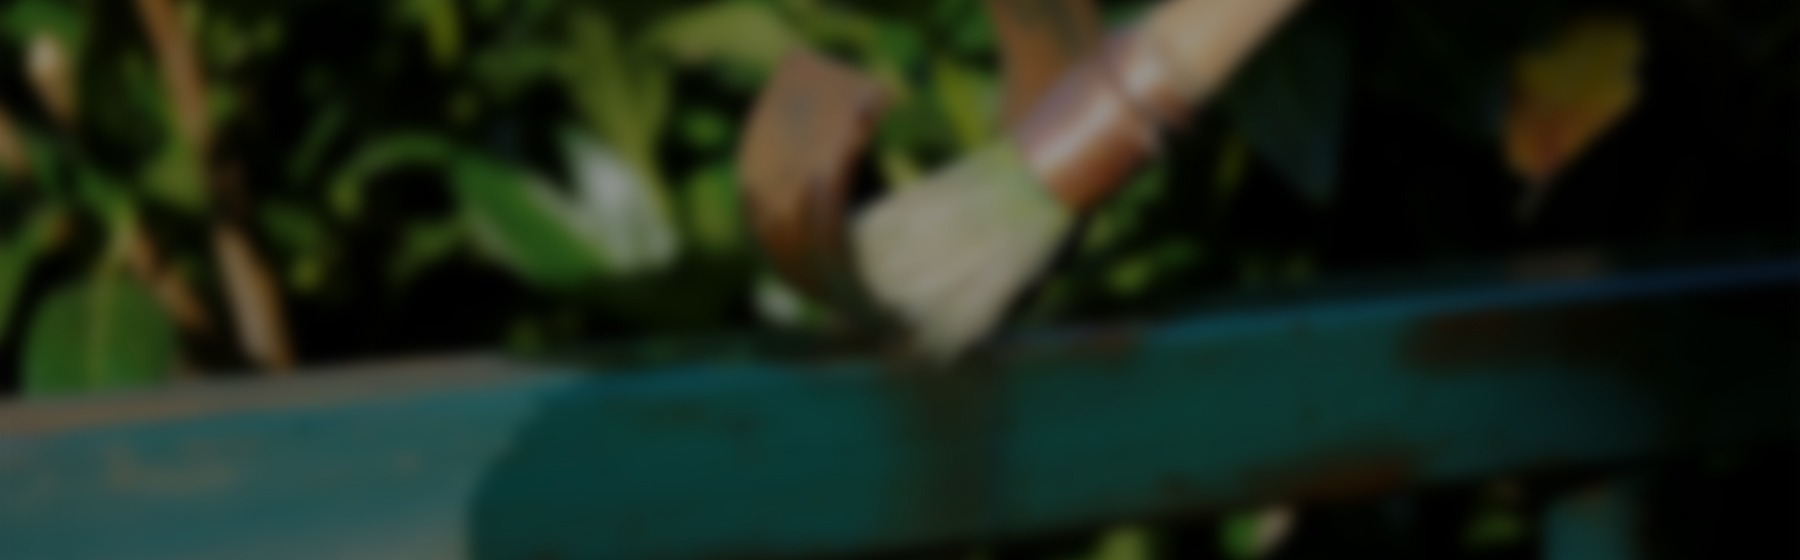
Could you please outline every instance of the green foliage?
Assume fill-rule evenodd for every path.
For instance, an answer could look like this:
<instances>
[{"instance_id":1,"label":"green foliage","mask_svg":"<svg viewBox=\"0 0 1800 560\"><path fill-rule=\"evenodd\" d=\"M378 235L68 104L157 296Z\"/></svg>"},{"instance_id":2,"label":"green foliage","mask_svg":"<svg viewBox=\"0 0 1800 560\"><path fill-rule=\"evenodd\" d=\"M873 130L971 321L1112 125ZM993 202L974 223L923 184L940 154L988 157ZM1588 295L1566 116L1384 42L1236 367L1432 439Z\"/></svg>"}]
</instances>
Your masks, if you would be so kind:
<instances>
[{"instance_id":1,"label":"green foliage","mask_svg":"<svg viewBox=\"0 0 1800 560\"><path fill-rule=\"evenodd\" d=\"M394 331L419 330L409 310L478 289L505 301L469 321L486 334L449 340L553 345L584 337L751 321L815 327L823 315L770 281L747 226L734 159L744 117L770 69L789 49L814 48L883 82L894 96L857 171L857 191L878 194L923 180L1001 136L998 60L986 6L968 1L717 0L684 4L533 0L410 0L381 4L321 0L179 1L200 56L215 144L205 154L177 139L163 69L130 2L15 0L0 7L0 52L23 56L46 33L67 43L81 86L77 126L54 121L15 63L0 95L32 165L29 180L0 189L0 345L18 346L17 334L49 304L19 300L24 284L90 282L39 262L91 262L128 226L144 230L170 272L204 293L219 267L204 234L220 220L244 220L253 245L310 319L297 335L318 345L317 324L358 323L368 314L394 313ZM1171 136L1162 157L1093 213L1033 307L1048 320L1066 321L1095 310L1152 309L1177 294L1305 282L1346 257L1324 235L1353 235L1371 223L1429 238L1420 245L1492 247L1511 230L1467 243L1461 211L1513 184L1485 175L1498 135L1513 57L1570 12L1559 0L1456 2L1378 0L1355 10L1312 4L1240 68L1219 99ZM1712 96L1727 103L1698 109L1712 123L1743 105L1779 116L1800 81L1743 77L1791 65L1792 10L1625 2L1644 17L1658 73L1695 77L1695 91L1645 90L1665 110ZM1719 128L1746 161L1779 151L1745 148L1774 134L1791 146L1795 136L1764 118L1743 130ZM1690 157L1671 182L1713 185L1726 163ZM1126 24L1151 2L1101 5L1108 23ZM1578 178L1566 192L1604 200L1606 182ZM206 349L226 334L191 332L182 341ZM1297 188L1305 208L1266 189ZM63 223L68 241L51 246L46 232ZM1351 144L1380 157L1349 163ZM1656 201L1680 216L1692 200ZM112 272L107 282L145 282ZM1640 129L1679 129L1666 120Z\"/></svg>"},{"instance_id":2,"label":"green foliage","mask_svg":"<svg viewBox=\"0 0 1800 560\"><path fill-rule=\"evenodd\" d=\"M0 234L8 237L0 237L0 340L6 339L13 317L19 306L21 292L33 266L60 226L62 215L59 209L52 207L41 207L35 210L20 229Z\"/></svg>"},{"instance_id":3,"label":"green foliage","mask_svg":"<svg viewBox=\"0 0 1800 560\"><path fill-rule=\"evenodd\" d=\"M650 42L683 64L729 64L748 70L758 82L775 66L786 52L804 45L805 39L782 18L774 6L768 2L723 1L675 14L659 24L647 37Z\"/></svg>"},{"instance_id":4,"label":"green foliage","mask_svg":"<svg viewBox=\"0 0 1800 560\"><path fill-rule=\"evenodd\" d=\"M13 39L24 40L37 33L48 33L71 45L83 45L88 34L89 25L82 12L84 7L81 3L63 0L17 0L0 10L0 29Z\"/></svg>"},{"instance_id":5,"label":"green foliage","mask_svg":"<svg viewBox=\"0 0 1800 560\"><path fill-rule=\"evenodd\" d=\"M1223 98L1223 107L1252 145L1310 201L1322 206L1329 202L1337 182L1339 153L1350 90L1351 45L1335 20L1325 18L1319 10L1300 13L1241 69Z\"/></svg>"},{"instance_id":6,"label":"green foliage","mask_svg":"<svg viewBox=\"0 0 1800 560\"><path fill-rule=\"evenodd\" d=\"M173 364L175 345L173 326L147 288L119 272L102 269L83 280L69 284L53 292L38 310L26 338L24 356L24 390L27 395L38 397L139 387L155 384L166 378Z\"/></svg>"},{"instance_id":7,"label":"green foliage","mask_svg":"<svg viewBox=\"0 0 1800 560\"><path fill-rule=\"evenodd\" d=\"M386 272L386 282L390 288L401 288L410 283L431 266L454 255L466 243L466 229L456 220L441 219L437 220L423 220L407 225Z\"/></svg>"},{"instance_id":8,"label":"green foliage","mask_svg":"<svg viewBox=\"0 0 1800 560\"><path fill-rule=\"evenodd\" d=\"M1147 527L1139 525L1121 525L1107 530L1101 536L1091 556L1092 560L1150 560L1158 557L1153 536Z\"/></svg>"},{"instance_id":9,"label":"green foliage","mask_svg":"<svg viewBox=\"0 0 1800 560\"><path fill-rule=\"evenodd\" d=\"M570 211L568 201L545 181L529 172L486 156L468 154L453 164L451 182L458 199L462 217L483 249L533 283L551 289L570 290L599 278L608 265L605 249L586 235Z\"/></svg>"}]
</instances>

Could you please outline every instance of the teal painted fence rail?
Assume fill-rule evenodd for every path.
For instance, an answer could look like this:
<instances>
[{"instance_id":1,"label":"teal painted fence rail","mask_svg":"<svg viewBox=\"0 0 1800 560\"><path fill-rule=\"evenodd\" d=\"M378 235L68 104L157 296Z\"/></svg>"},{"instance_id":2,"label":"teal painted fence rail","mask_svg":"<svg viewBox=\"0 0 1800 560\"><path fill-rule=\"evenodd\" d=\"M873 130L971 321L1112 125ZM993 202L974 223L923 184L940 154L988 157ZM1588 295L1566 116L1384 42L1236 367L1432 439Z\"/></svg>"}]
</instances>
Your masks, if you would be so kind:
<instances>
[{"instance_id":1,"label":"teal painted fence rail","mask_svg":"<svg viewBox=\"0 0 1800 560\"><path fill-rule=\"evenodd\" d=\"M1155 324L1033 333L1015 337L968 372L923 376L891 372L883 361L852 356L778 360L731 354L616 367L486 357L383 365L276 380L227 381L126 395L0 406L0 544L7 558L747 558L827 555L1067 529L1123 518L1215 509L1266 500L1367 495L1414 485L1524 470L1613 463L1663 453L1794 437L1800 422L1793 396L1800 383L1795 307L1800 261L1778 260L1645 270L1629 274L1524 284L1495 278L1383 296L1238 307Z\"/></svg>"}]
</instances>

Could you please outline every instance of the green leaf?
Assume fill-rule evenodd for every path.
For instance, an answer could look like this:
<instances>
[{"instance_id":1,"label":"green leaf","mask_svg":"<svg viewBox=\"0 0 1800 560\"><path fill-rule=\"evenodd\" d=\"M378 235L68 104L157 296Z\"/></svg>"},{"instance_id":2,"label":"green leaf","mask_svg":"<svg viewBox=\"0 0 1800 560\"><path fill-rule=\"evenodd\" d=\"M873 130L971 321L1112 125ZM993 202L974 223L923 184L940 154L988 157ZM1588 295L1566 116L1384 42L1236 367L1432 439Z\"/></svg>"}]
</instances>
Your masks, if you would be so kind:
<instances>
[{"instance_id":1,"label":"green leaf","mask_svg":"<svg viewBox=\"0 0 1800 560\"><path fill-rule=\"evenodd\" d=\"M1168 240L1148 248L1135 252L1111 266L1106 277L1107 287L1116 298L1131 298L1140 295L1158 279L1197 260L1198 251L1192 242L1184 240Z\"/></svg>"},{"instance_id":2,"label":"green leaf","mask_svg":"<svg viewBox=\"0 0 1800 560\"><path fill-rule=\"evenodd\" d=\"M1131 298L1141 294L1150 284L1155 274L1157 261L1149 255L1135 255L1111 266L1106 277L1107 287L1114 296L1123 299Z\"/></svg>"},{"instance_id":3,"label":"green leaf","mask_svg":"<svg viewBox=\"0 0 1800 560\"><path fill-rule=\"evenodd\" d=\"M756 76L767 76L787 51L804 44L803 38L780 15L771 5L762 2L724 1L681 12L662 22L651 31L648 39L653 46L684 64L728 64L741 66L754 72Z\"/></svg>"},{"instance_id":4,"label":"green leaf","mask_svg":"<svg viewBox=\"0 0 1800 560\"><path fill-rule=\"evenodd\" d=\"M285 252L296 254L317 252L330 240L331 233L323 218L294 204L277 201L263 203L258 213L259 224Z\"/></svg>"},{"instance_id":5,"label":"green leaf","mask_svg":"<svg viewBox=\"0 0 1800 560\"><path fill-rule=\"evenodd\" d=\"M524 91L527 87L540 81L556 78L559 74L563 54L558 46L544 41L522 40L504 42L481 49L474 54L471 61L473 75L478 85L502 99L509 99Z\"/></svg>"},{"instance_id":6,"label":"green leaf","mask_svg":"<svg viewBox=\"0 0 1800 560\"><path fill-rule=\"evenodd\" d=\"M191 215L200 213L207 205L205 177L202 161L189 143L170 137L163 145L158 154L139 172L151 196L177 210Z\"/></svg>"},{"instance_id":7,"label":"green leaf","mask_svg":"<svg viewBox=\"0 0 1800 560\"><path fill-rule=\"evenodd\" d=\"M1480 550L1502 546L1521 540L1527 531L1525 524L1518 513L1502 508L1485 508L1475 516L1463 534L1465 544L1471 549Z\"/></svg>"},{"instance_id":8,"label":"green leaf","mask_svg":"<svg viewBox=\"0 0 1800 560\"><path fill-rule=\"evenodd\" d=\"M40 206L28 219L25 225L10 238L0 238L0 344L7 340L14 311L18 306L20 293L38 256L56 229L61 218L59 210L46 206Z\"/></svg>"},{"instance_id":9,"label":"green leaf","mask_svg":"<svg viewBox=\"0 0 1800 560\"><path fill-rule=\"evenodd\" d=\"M1236 134L1227 137L1218 154L1214 169L1212 215L1215 220L1224 214L1230 202L1234 199L1241 187L1247 172L1249 155L1244 143Z\"/></svg>"},{"instance_id":10,"label":"green leaf","mask_svg":"<svg viewBox=\"0 0 1800 560\"><path fill-rule=\"evenodd\" d=\"M595 131L614 145L645 175L653 174L654 149L669 103L670 76L666 68L645 57L633 56L607 16L596 9L578 9L566 16L571 45L559 70L577 111Z\"/></svg>"},{"instance_id":11,"label":"green leaf","mask_svg":"<svg viewBox=\"0 0 1800 560\"><path fill-rule=\"evenodd\" d=\"M63 0L15 0L0 13L0 29L16 40L24 41L37 32L49 32L63 41L73 49L79 50L87 35L88 25L80 4Z\"/></svg>"},{"instance_id":12,"label":"green leaf","mask_svg":"<svg viewBox=\"0 0 1800 560\"><path fill-rule=\"evenodd\" d=\"M1341 30L1315 10L1294 19L1246 64L1232 81L1223 98L1225 110L1253 147L1309 201L1322 206L1330 201L1337 182L1342 132L1349 93L1350 44Z\"/></svg>"},{"instance_id":13,"label":"green leaf","mask_svg":"<svg viewBox=\"0 0 1800 560\"><path fill-rule=\"evenodd\" d=\"M1226 558L1230 560L1251 560L1258 557L1261 551L1258 542L1258 520L1254 513L1239 512L1228 515L1225 519L1221 528L1222 536L1221 544Z\"/></svg>"},{"instance_id":14,"label":"green leaf","mask_svg":"<svg viewBox=\"0 0 1800 560\"><path fill-rule=\"evenodd\" d=\"M822 318L823 310L805 297L790 287L777 276L770 273L759 275L753 286L753 302L758 313L770 325L799 328L815 324Z\"/></svg>"},{"instance_id":15,"label":"green leaf","mask_svg":"<svg viewBox=\"0 0 1800 560\"><path fill-rule=\"evenodd\" d=\"M702 150L721 151L730 149L734 134L733 125L719 112L700 108L684 110L679 122L683 140Z\"/></svg>"},{"instance_id":16,"label":"green leaf","mask_svg":"<svg viewBox=\"0 0 1800 560\"><path fill-rule=\"evenodd\" d=\"M394 5L401 20L419 27L433 62L440 68L450 67L460 57L464 40L463 22L456 0L408 0Z\"/></svg>"},{"instance_id":17,"label":"green leaf","mask_svg":"<svg viewBox=\"0 0 1800 560\"><path fill-rule=\"evenodd\" d=\"M1289 505L1274 505L1255 510L1234 512L1226 516L1222 528L1222 546L1226 557L1233 560L1250 560L1267 557L1278 549L1292 531L1296 513Z\"/></svg>"},{"instance_id":18,"label":"green leaf","mask_svg":"<svg viewBox=\"0 0 1800 560\"><path fill-rule=\"evenodd\" d=\"M325 107L319 117L310 119L306 129L287 165L287 174L290 181L300 182L314 176L322 164L326 152L332 141L341 134L347 123L349 110L341 100Z\"/></svg>"},{"instance_id":19,"label":"green leaf","mask_svg":"<svg viewBox=\"0 0 1800 560\"><path fill-rule=\"evenodd\" d=\"M574 289L599 278L605 272L608 259L602 247L585 237L570 209L570 202L543 180L523 170L478 154L467 154L454 163L451 183L457 196L460 213L484 250L529 282L542 287L561 290Z\"/></svg>"},{"instance_id":20,"label":"green leaf","mask_svg":"<svg viewBox=\"0 0 1800 560\"><path fill-rule=\"evenodd\" d=\"M570 209L573 213L570 217L589 241L602 248L610 271L624 276L659 270L670 266L680 253L680 237L666 192L648 180L607 145L580 130L569 128L563 131L561 141L565 159L571 167L570 175L575 182L576 199Z\"/></svg>"},{"instance_id":21,"label":"green leaf","mask_svg":"<svg viewBox=\"0 0 1800 560\"><path fill-rule=\"evenodd\" d=\"M455 254L465 240L465 232L462 224L453 220L428 220L413 223L405 228L398 247L388 263L387 280L389 288L399 288L411 283L418 275L430 267Z\"/></svg>"},{"instance_id":22,"label":"green leaf","mask_svg":"<svg viewBox=\"0 0 1800 560\"><path fill-rule=\"evenodd\" d=\"M323 280L328 262L332 233L323 217L293 204L276 201L264 202L259 210L257 223L271 238L289 258L286 281L298 292L311 292Z\"/></svg>"},{"instance_id":23,"label":"green leaf","mask_svg":"<svg viewBox=\"0 0 1800 560\"><path fill-rule=\"evenodd\" d=\"M1093 560L1150 560L1155 557L1155 544L1147 528L1140 525L1131 524L1110 528L1102 536L1092 556Z\"/></svg>"},{"instance_id":24,"label":"green leaf","mask_svg":"<svg viewBox=\"0 0 1800 560\"><path fill-rule=\"evenodd\" d=\"M1167 173L1167 165L1159 162L1135 174L1130 181L1117 195L1106 201L1094 217L1081 238L1079 249L1081 255L1096 255L1115 248L1136 231L1138 222L1163 191Z\"/></svg>"},{"instance_id":25,"label":"green leaf","mask_svg":"<svg viewBox=\"0 0 1800 560\"><path fill-rule=\"evenodd\" d=\"M939 110L944 112L962 150L976 149L991 139L998 127L999 89L998 82L989 76L946 58L939 58L933 66L933 91Z\"/></svg>"},{"instance_id":26,"label":"green leaf","mask_svg":"<svg viewBox=\"0 0 1800 560\"><path fill-rule=\"evenodd\" d=\"M449 140L429 132L403 132L381 137L361 147L350 159L335 172L328 184L328 198L334 212L345 219L352 219L361 213L364 190L369 180L380 174L406 166L423 165L445 166L455 159L456 150Z\"/></svg>"},{"instance_id":27,"label":"green leaf","mask_svg":"<svg viewBox=\"0 0 1800 560\"><path fill-rule=\"evenodd\" d=\"M735 171L730 164L718 164L694 174L686 188L685 211L690 234L700 250L711 255L727 257L736 255L743 251L748 231L742 211Z\"/></svg>"},{"instance_id":28,"label":"green leaf","mask_svg":"<svg viewBox=\"0 0 1800 560\"><path fill-rule=\"evenodd\" d=\"M23 389L26 395L34 398L146 386L164 381L173 365L176 348L175 329L150 291L126 274L102 271L89 279L62 287L50 295L35 315L24 346Z\"/></svg>"}]
</instances>

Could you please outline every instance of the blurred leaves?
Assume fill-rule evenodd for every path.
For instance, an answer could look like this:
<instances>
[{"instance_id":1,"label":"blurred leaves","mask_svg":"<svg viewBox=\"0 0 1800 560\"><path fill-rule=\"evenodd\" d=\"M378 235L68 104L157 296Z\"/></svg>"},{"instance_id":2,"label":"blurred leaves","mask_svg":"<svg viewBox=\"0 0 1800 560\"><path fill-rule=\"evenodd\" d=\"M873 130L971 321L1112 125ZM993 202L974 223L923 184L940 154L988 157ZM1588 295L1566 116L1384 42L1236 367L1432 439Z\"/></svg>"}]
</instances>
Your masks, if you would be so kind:
<instances>
[{"instance_id":1,"label":"blurred leaves","mask_svg":"<svg viewBox=\"0 0 1800 560\"><path fill-rule=\"evenodd\" d=\"M1106 530L1101 536L1091 556L1092 560L1150 560L1158 557L1153 538L1147 526L1131 524L1117 526Z\"/></svg>"},{"instance_id":2,"label":"blurred leaves","mask_svg":"<svg viewBox=\"0 0 1800 560\"><path fill-rule=\"evenodd\" d=\"M1506 63L1514 51L1536 35L1555 13L1557 0L1520 0L1512 2L1439 2L1427 0L1390 0L1388 9L1377 12L1378 24L1363 34L1363 43L1372 44L1369 83L1375 91L1402 102L1431 117L1462 138L1484 142L1499 135L1506 94Z\"/></svg>"},{"instance_id":3,"label":"blurred leaves","mask_svg":"<svg viewBox=\"0 0 1800 560\"><path fill-rule=\"evenodd\" d=\"M431 266L455 254L466 242L466 231L462 224L452 220L422 220L406 226L386 272L386 282L390 288L399 288L408 285Z\"/></svg>"},{"instance_id":4,"label":"blurred leaves","mask_svg":"<svg viewBox=\"0 0 1800 560\"><path fill-rule=\"evenodd\" d=\"M14 57L11 80L0 80L0 167L0 338L37 319L47 303L17 301L24 283L92 283L98 276L40 264L88 261L121 234L142 241L155 266L126 269L170 311L185 301L231 301L239 322L308 339L318 321L362 321L368 298L395 298L398 311L440 305L444 295L506 287L494 311L467 314L482 336L547 345L582 336L751 321L818 327L823 317L764 276L745 222L732 162L746 105L782 53L803 45L855 66L891 87L894 99L854 176L857 198L914 182L1000 136L1005 68L991 14L970 0L831 2L823 0L719 0L687 4L520 0L409 0L377 5L309 0L132 0L12 0L0 7L0 51ZM1566 18L1560 0L1473 2L1378 0L1355 10L1312 4L1239 70L1212 113L1205 110L1167 145L1173 149L1092 214L1038 303L1054 312L1145 307L1175 293L1303 282L1340 257L1336 243L1312 247L1307 240L1405 196L1415 173L1439 182L1413 206L1423 215L1451 215L1460 199L1439 178L1483 186L1468 161L1409 151L1438 142L1491 158L1530 185L1529 209L1644 95L1634 69L1650 45L1677 52L1658 71L1685 72L1727 52L1722 69L1785 68L1800 10L1691 3L1640 10L1645 23L1618 15ZM1785 75L1750 94L1711 80L1719 98L1775 107L1797 82ZM246 334L240 344L264 363L283 362L274 344ZM1149 2L1100 5L1109 24L1125 23ZM303 306L304 328L278 316L281 300ZM31 231L71 231L54 250ZM205 347L221 334L185 329L182 336ZM433 318L393 316L396 333ZM1311 206L1303 221L1289 218L1294 197ZM1346 165L1352 141L1358 155L1402 152ZM470 271L464 257L487 258L495 269ZM39 217L39 206L60 208L56 221ZM1672 91L1670 107L1699 98ZM1296 189L1297 197L1263 191L1273 185Z\"/></svg>"},{"instance_id":5,"label":"blurred leaves","mask_svg":"<svg viewBox=\"0 0 1800 560\"><path fill-rule=\"evenodd\" d=\"M571 218L604 251L606 269L621 276L633 276L666 268L680 256L681 243L665 190L650 182L620 156L598 140L579 130L565 129L562 134L562 149L571 169L577 195Z\"/></svg>"},{"instance_id":6,"label":"blurred leaves","mask_svg":"<svg viewBox=\"0 0 1800 560\"><path fill-rule=\"evenodd\" d=\"M683 64L731 64L748 71L757 82L769 73L786 51L804 43L805 39L783 19L771 3L746 1L723 1L678 13L663 21L649 33L649 41Z\"/></svg>"},{"instance_id":7,"label":"blurred leaves","mask_svg":"<svg viewBox=\"0 0 1800 560\"><path fill-rule=\"evenodd\" d=\"M377 176L398 169L411 166L444 168L454 160L456 149L448 139L429 132L417 131L394 132L373 140L362 146L344 163L335 172L327 183L327 201L334 212L342 219L355 219L362 214L366 190Z\"/></svg>"},{"instance_id":8,"label":"blurred leaves","mask_svg":"<svg viewBox=\"0 0 1800 560\"><path fill-rule=\"evenodd\" d=\"M38 397L147 386L166 379L174 363L176 346L173 326L147 287L114 269L104 267L88 277L57 289L46 298L31 324L24 347L24 393Z\"/></svg>"},{"instance_id":9,"label":"blurred leaves","mask_svg":"<svg viewBox=\"0 0 1800 560\"><path fill-rule=\"evenodd\" d=\"M742 207L735 168L727 164L719 164L696 172L685 189L685 216L694 245L703 253L717 257L728 257L744 254L749 235Z\"/></svg>"},{"instance_id":10,"label":"blurred leaves","mask_svg":"<svg viewBox=\"0 0 1800 560\"><path fill-rule=\"evenodd\" d=\"M1637 22L1621 14L1590 14L1568 21L1549 42L1521 53L1514 63L1512 94L1505 119L1504 148L1507 165L1527 183L1528 195L1521 207L1521 215L1528 216L1536 209L1555 177L1630 110L1640 95L1636 71L1644 50Z\"/></svg>"},{"instance_id":11,"label":"blurred leaves","mask_svg":"<svg viewBox=\"0 0 1800 560\"><path fill-rule=\"evenodd\" d=\"M572 290L596 279L607 269L608 255L599 241L588 236L570 208L570 201L554 189L549 182L527 171L486 156L470 154L459 158L452 165L451 179L465 223L483 250L534 284L554 290Z\"/></svg>"},{"instance_id":12,"label":"blurred leaves","mask_svg":"<svg viewBox=\"0 0 1800 560\"><path fill-rule=\"evenodd\" d=\"M399 18L416 26L421 32L427 49L433 62L441 68L448 68L460 58L464 43L464 28L461 14L455 0L403 0L392 4Z\"/></svg>"},{"instance_id":13,"label":"blurred leaves","mask_svg":"<svg viewBox=\"0 0 1800 560\"><path fill-rule=\"evenodd\" d=\"M34 264L63 226L63 214L55 208L41 207L34 212L21 227L14 231L0 232L0 340L5 340L19 305L21 292Z\"/></svg>"},{"instance_id":14,"label":"blurred leaves","mask_svg":"<svg viewBox=\"0 0 1800 560\"><path fill-rule=\"evenodd\" d=\"M1345 118L1350 90L1351 45L1336 21L1315 10L1300 14L1270 40L1235 76L1223 98L1223 108L1257 152L1274 166L1309 202L1322 206L1330 202L1336 185Z\"/></svg>"},{"instance_id":15,"label":"blurred leaves","mask_svg":"<svg viewBox=\"0 0 1800 560\"><path fill-rule=\"evenodd\" d=\"M577 111L591 128L617 149L623 157L653 188L662 189L663 183L657 170L654 153L670 104L670 70L628 47L628 42L619 35L612 20L596 9L573 9L567 20L570 47L559 69Z\"/></svg>"}]
</instances>

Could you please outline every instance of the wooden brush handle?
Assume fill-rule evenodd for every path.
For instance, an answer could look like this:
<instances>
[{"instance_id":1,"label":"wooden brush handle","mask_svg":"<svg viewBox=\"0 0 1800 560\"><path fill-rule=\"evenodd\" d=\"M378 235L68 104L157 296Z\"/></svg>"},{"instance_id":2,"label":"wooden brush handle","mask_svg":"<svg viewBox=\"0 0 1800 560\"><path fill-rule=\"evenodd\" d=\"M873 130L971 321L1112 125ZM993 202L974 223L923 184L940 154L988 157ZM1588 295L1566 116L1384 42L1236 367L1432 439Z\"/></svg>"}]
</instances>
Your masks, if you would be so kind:
<instances>
[{"instance_id":1,"label":"wooden brush handle","mask_svg":"<svg viewBox=\"0 0 1800 560\"><path fill-rule=\"evenodd\" d=\"M1065 72L1098 44L1103 29L1094 0L985 0L997 36L1005 83L1003 122L1009 125L1023 120Z\"/></svg>"},{"instance_id":2,"label":"wooden brush handle","mask_svg":"<svg viewBox=\"0 0 1800 560\"><path fill-rule=\"evenodd\" d=\"M1172 0L1155 8L1136 26L1112 37L1103 48L1068 73L1027 118L1008 130L1010 137L1020 146L1036 175L1072 209L1086 211L1115 190L1143 159L1156 150L1160 130L1181 123L1190 108L1204 102L1302 0Z\"/></svg>"}]
</instances>

